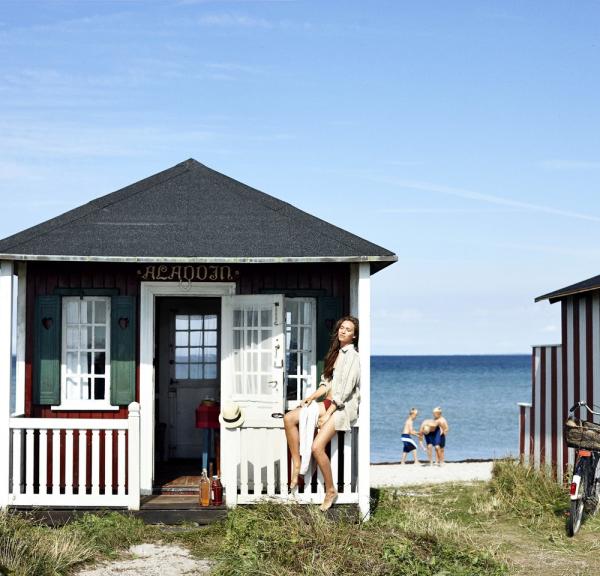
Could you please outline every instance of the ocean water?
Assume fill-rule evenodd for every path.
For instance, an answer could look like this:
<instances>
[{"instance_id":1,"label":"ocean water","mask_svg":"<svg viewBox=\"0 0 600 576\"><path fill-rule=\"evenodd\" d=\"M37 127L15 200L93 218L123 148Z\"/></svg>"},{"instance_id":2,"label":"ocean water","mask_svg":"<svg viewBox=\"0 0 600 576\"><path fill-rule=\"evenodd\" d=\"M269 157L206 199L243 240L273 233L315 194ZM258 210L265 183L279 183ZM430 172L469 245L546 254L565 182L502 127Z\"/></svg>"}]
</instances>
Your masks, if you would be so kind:
<instances>
[{"instance_id":1,"label":"ocean water","mask_svg":"<svg viewBox=\"0 0 600 576\"><path fill-rule=\"evenodd\" d=\"M518 454L518 402L531 401L531 361L529 355L479 356L372 356L371 363L371 462L399 461L402 453L401 435L403 424L411 407L416 407L420 412L415 425L417 429L423 419L430 418L432 409L437 405L441 406L450 428L447 438L446 459L452 461L471 459L488 459ZM419 450L419 459L425 458L424 451Z\"/></svg>"}]
</instances>

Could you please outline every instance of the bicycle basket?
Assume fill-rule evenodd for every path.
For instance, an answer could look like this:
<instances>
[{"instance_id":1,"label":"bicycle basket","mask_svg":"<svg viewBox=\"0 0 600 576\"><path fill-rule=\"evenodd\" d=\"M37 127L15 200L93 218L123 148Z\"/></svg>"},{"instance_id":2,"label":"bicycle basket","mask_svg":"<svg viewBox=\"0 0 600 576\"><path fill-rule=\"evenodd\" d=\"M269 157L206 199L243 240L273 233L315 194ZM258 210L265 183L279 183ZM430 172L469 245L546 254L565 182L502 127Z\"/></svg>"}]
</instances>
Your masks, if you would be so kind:
<instances>
[{"instance_id":1,"label":"bicycle basket","mask_svg":"<svg viewBox=\"0 0 600 576\"><path fill-rule=\"evenodd\" d=\"M592 422L582 421L578 419L569 418L564 425L564 437L568 446L577 449L600 450L600 425Z\"/></svg>"}]
</instances>

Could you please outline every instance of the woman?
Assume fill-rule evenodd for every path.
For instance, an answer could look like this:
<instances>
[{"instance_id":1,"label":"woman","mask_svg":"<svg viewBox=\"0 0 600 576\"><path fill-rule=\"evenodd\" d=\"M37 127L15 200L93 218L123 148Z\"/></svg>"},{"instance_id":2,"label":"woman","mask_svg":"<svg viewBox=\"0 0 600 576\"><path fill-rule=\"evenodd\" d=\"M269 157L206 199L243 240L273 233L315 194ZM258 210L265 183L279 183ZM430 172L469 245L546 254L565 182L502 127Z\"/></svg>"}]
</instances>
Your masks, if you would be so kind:
<instances>
[{"instance_id":1,"label":"woman","mask_svg":"<svg viewBox=\"0 0 600 576\"><path fill-rule=\"evenodd\" d=\"M346 316L338 320L332 333L331 345L325 358L323 374L319 386L315 392L303 400L298 408L287 413L284 418L285 431L292 459L293 469L290 484L290 490L296 489L301 463L299 444L299 420L301 407L308 406L315 400L324 399L319 405L318 433L312 444L312 453L322 473L325 484L325 497L320 509L324 512L331 507L337 497L337 490L333 483L331 464L325 449L337 431L349 431L358 416L360 373L360 363L358 351L359 323L355 317Z\"/></svg>"}]
</instances>

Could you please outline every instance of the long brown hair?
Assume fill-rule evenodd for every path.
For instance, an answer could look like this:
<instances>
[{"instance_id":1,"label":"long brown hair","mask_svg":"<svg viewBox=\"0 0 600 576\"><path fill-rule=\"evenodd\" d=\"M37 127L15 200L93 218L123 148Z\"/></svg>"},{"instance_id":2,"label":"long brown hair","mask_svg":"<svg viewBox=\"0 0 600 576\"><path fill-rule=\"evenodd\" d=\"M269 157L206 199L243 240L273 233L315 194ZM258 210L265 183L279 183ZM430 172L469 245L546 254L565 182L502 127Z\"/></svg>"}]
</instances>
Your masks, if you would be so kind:
<instances>
[{"instance_id":1,"label":"long brown hair","mask_svg":"<svg viewBox=\"0 0 600 576\"><path fill-rule=\"evenodd\" d=\"M338 337L338 332L341 325L344 321L349 321L353 323L354 327L354 336L353 343L357 351L358 349L359 335L359 323L358 318L348 315L339 319L332 330L329 350L326 355L324 361L324 367L323 376L327 379L332 379L334 367L340 348L340 343Z\"/></svg>"}]
</instances>

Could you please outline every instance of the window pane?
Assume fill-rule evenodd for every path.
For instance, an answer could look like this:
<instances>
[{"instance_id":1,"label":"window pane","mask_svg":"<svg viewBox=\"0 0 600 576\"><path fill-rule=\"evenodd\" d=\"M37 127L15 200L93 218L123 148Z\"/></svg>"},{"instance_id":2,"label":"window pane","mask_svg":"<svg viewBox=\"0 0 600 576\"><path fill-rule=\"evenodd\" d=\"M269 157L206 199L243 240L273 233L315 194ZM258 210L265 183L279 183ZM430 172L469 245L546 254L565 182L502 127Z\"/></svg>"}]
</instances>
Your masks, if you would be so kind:
<instances>
[{"instance_id":1,"label":"window pane","mask_svg":"<svg viewBox=\"0 0 600 576\"><path fill-rule=\"evenodd\" d=\"M187 330L189 325L188 319L190 318L186 315L176 315L176 330Z\"/></svg>"},{"instance_id":2,"label":"window pane","mask_svg":"<svg viewBox=\"0 0 600 576\"><path fill-rule=\"evenodd\" d=\"M217 316L215 315L206 315L204 318L204 329L207 330L216 330L217 328ZM236 325L235 323L234 321L234 325Z\"/></svg>"},{"instance_id":3,"label":"window pane","mask_svg":"<svg viewBox=\"0 0 600 576\"><path fill-rule=\"evenodd\" d=\"M190 329L193 330L202 330L203 326L202 325L202 318L204 318L200 315L194 315L190 316Z\"/></svg>"},{"instance_id":4,"label":"window pane","mask_svg":"<svg viewBox=\"0 0 600 576\"><path fill-rule=\"evenodd\" d=\"M271 311L269 310L263 310L265 309L261 310L261 326L270 326L271 324Z\"/></svg>"},{"instance_id":5,"label":"window pane","mask_svg":"<svg viewBox=\"0 0 600 576\"><path fill-rule=\"evenodd\" d=\"M260 393L266 395L267 395L271 394L272 390L272 388L270 382L269 382L271 378L270 375L262 375L260 379L261 384L261 388Z\"/></svg>"},{"instance_id":6,"label":"window pane","mask_svg":"<svg viewBox=\"0 0 600 576\"><path fill-rule=\"evenodd\" d=\"M311 328L300 328L299 331L300 338L299 349L310 350L312 345Z\"/></svg>"},{"instance_id":7,"label":"window pane","mask_svg":"<svg viewBox=\"0 0 600 576\"><path fill-rule=\"evenodd\" d=\"M81 391L80 398L88 400L91 399L91 378L87 377L81 379Z\"/></svg>"},{"instance_id":8,"label":"window pane","mask_svg":"<svg viewBox=\"0 0 600 576\"><path fill-rule=\"evenodd\" d=\"M246 313L246 326L254 326L257 321L258 315L257 316L257 311L253 310L247 310Z\"/></svg>"},{"instance_id":9,"label":"window pane","mask_svg":"<svg viewBox=\"0 0 600 576\"><path fill-rule=\"evenodd\" d=\"M67 324L75 324L79 323L79 301L68 301L66 306L67 320Z\"/></svg>"},{"instance_id":10,"label":"window pane","mask_svg":"<svg viewBox=\"0 0 600 576\"><path fill-rule=\"evenodd\" d=\"M106 301L95 301L95 323L104 324L106 323Z\"/></svg>"},{"instance_id":11,"label":"window pane","mask_svg":"<svg viewBox=\"0 0 600 576\"><path fill-rule=\"evenodd\" d=\"M66 364L67 368L67 374L78 374L78 352L67 352L67 360Z\"/></svg>"},{"instance_id":12,"label":"window pane","mask_svg":"<svg viewBox=\"0 0 600 576\"><path fill-rule=\"evenodd\" d=\"M94 384L94 399L99 400L103 400L105 397L105 378L96 378Z\"/></svg>"},{"instance_id":13,"label":"window pane","mask_svg":"<svg viewBox=\"0 0 600 576\"><path fill-rule=\"evenodd\" d=\"M202 362L203 358L202 352L202 348L190 348L190 362Z\"/></svg>"},{"instance_id":14,"label":"window pane","mask_svg":"<svg viewBox=\"0 0 600 576\"><path fill-rule=\"evenodd\" d=\"M302 310L301 323L307 325L311 325L312 321L312 306L310 302L305 302L301 304Z\"/></svg>"},{"instance_id":15,"label":"window pane","mask_svg":"<svg viewBox=\"0 0 600 576\"><path fill-rule=\"evenodd\" d=\"M187 332L176 332L176 346L188 346L189 344L189 337L188 339L189 333Z\"/></svg>"},{"instance_id":16,"label":"window pane","mask_svg":"<svg viewBox=\"0 0 600 576\"><path fill-rule=\"evenodd\" d=\"M302 374L306 376L310 374L311 367L310 364L310 354L301 354L301 366Z\"/></svg>"},{"instance_id":17,"label":"window pane","mask_svg":"<svg viewBox=\"0 0 600 576\"><path fill-rule=\"evenodd\" d=\"M190 367L190 379L202 379L202 364L191 364Z\"/></svg>"},{"instance_id":18,"label":"window pane","mask_svg":"<svg viewBox=\"0 0 600 576\"><path fill-rule=\"evenodd\" d=\"M296 374L297 372L297 354L295 353L290 353L289 357L288 370L288 374Z\"/></svg>"},{"instance_id":19,"label":"window pane","mask_svg":"<svg viewBox=\"0 0 600 576\"><path fill-rule=\"evenodd\" d=\"M205 348L204 351L204 361L208 363L209 362L213 362L213 363L217 361L217 349L215 348Z\"/></svg>"},{"instance_id":20,"label":"window pane","mask_svg":"<svg viewBox=\"0 0 600 576\"><path fill-rule=\"evenodd\" d=\"M106 356L104 352L95 352L94 355L94 374L105 374Z\"/></svg>"},{"instance_id":21,"label":"window pane","mask_svg":"<svg viewBox=\"0 0 600 576\"><path fill-rule=\"evenodd\" d=\"M79 386L79 379L73 378L66 378L66 398L70 400L75 399L80 399L79 391L80 393Z\"/></svg>"},{"instance_id":22,"label":"window pane","mask_svg":"<svg viewBox=\"0 0 600 576\"><path fill-rule=\"evenodd\" d=\"M195 331L197 332L191 332L190 335L190 346L202 346L203 340L203 333L199 331Z\"/></svg>"},{"instance_id":23,"label":"window pane","mask_svg":"<svg viewBox=\"0 0 600 576\"><path fill-rule=\"evenodd\" d=\"M81 349L87 349L92 347L93 328L88 326L88 327L83 326L80 330L80 341Z\"/></svg>"},{"instance_id":24,"label":"window pane","mask_svg":"<svg viewBox=\"0 0 600 576\"><path fill-rule=\"evenodd\" d=\"M97 326L94 330L95 333L94 348L99 349L106 349L106 328L103 326Z\"/></svg>"},{"instance_id":25,"label":"window pane","mask_svg":"<svg viewBox=\"0 0 600 576\"><path fill-rule=\"evenodd\" d=\"M176 348L176 361L177 363L181 363L188 362L189 360L188 352L188 348L186 347L182 347L184 348Z\"/></svg>"},{"instance_id":26,"label":"window pane","mask_svg":"<svg viewBox=\"0 0 600 576\"><path fill-rule=\"evenodd\" d=\"M215 364L205 364L204 367L204 378L207 379L213 379L217 377L217 365Z\"/></svg>"},{"instance_id":27,"label":"window pane","mask_svg":"<svg viewBox=\"0 0 600 576\"><path fill-rule=\"evenodd\" d=\"M242 331L240 330L235 330L233 334L234 338L234 342L233 346L235 350L237 350L241 349L242 343Z\"/></svg>"},{"instance_id":28,"label":"window pane","mask_svg":"<svg viewBox=\"0 0 600 576\"><path fill-rule=\"evenodd\" d=\"M67 329L67 349L78 349L79 337L79 327L73 327L69 326Z\"/></svg>"},{"instance_id":29,"label":"window pane","mask_svg":"<svg viewBox=\"0 0 600 576\"><path fill-rule=\"evenodd\" d=\"M82 322L87 321L85 322L92 323L93 321L93 314L94 302L92 301L85 301L83 304L85 310L85 314L83 309L82 311ZM86 318L86 320L83 319Z\"/></svg>"},{"instance_id":30,"label":"window pane","mask_svg":"<svg viewBox=\"0 0 600 576\"><path fill-rule=\"evenodd\" d=\"M205 332L204 335L204 345L207 346L216 346L217 344L217 333L215 332Z\"/></svg>"},{"instance_id":31,"label":"window pane","mask_svg":"<svg viewBox=\"0 0 600 576\"><path fill-rule=\"evenodd\" d=\"M234 372L238 373L241 372L241 361L242 355L238 352L234 352L233 356L234 360Z\"/></svg>"},{"instance_id":32,"label":"window pane","mask_svg":"<svg viewBox=\"0 0 600 576\"><path fill-rule=\"evenodd\" d=\"M270 330L261 330L260 339L260 340L263 344L263 347L265 347L266 343L269 339L271 337L272 331Z\"/></svg>"},{"instance_id":33,"label":"window pane","mask_svg":"<svg viewBox=\"0 0 600 576\"><path fill-rule=\"evenodd\" d=\"M297 350L298 348L298 328L294 327L293 326L290 330L290 332L291 336L289 346L290 350Z\"/></svg>"},{"instance_id":34,"label":"window pane","mask_svg":"<svg viewBox=\"0 0 600 576\"><path fill-rule=\"evenodd\" d=\"M234 318L233 325L236 327L242 327L243 318L241 310L234 310Z\"/></svg>"},{"instance_id":35,"label":"window pane","mask_svg":"<svg viewBox=\"0 0 600 576\"><path fill-rule=\"evenodd\" d=\"M188 379L188 364L176 364L176 379Z\"/></svg>"},{"instance_id":36,"label":"window pane","mask_svg":"<svg viewBox=\"0 0 600 576\"><path fill-rule=\"evenodd\" d=\"M92 370L92 352L81 352L80 355L80 374L90 374Z\"/></svg>"},{"instance_id":37,"label":"window pane","mask_svg":"<svg viewBox=\"0 0 600 576\"><path fill-rule=\"evenodd\" d=\"M291 302L287 305L289 305L291 313L291 322L289 322L293 325L297 325L299 323L298 308L298 303L296 302Z\"/></svg>"}]
</instances>

